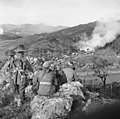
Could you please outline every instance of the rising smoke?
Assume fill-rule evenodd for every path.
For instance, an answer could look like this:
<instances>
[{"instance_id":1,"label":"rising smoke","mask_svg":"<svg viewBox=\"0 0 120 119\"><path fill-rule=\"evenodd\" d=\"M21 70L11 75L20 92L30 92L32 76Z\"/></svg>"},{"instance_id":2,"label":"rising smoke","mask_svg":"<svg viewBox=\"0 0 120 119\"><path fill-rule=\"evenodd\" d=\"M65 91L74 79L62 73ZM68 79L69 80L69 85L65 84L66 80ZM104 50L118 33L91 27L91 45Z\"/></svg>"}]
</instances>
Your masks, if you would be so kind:
<instances>
[{"instance_id":1,"label":"rising smoke","mask_svg":"<svg viewBox=\"0 0 120 119\"><path fill-rule=\"evenodd\" d=\"M119 34L120 36L120 21L108 21L110 22L106 21L108 22L97 22L97 24L90 39L88 38L84 38L89 40L85 41L80 41L79 45L80 44L82 44L82 46L84 49L88 47L88 48L93 49L95 49L97 47L103 47L108 43L110 43L114 41Z\"/></svg>"}]
</instances>

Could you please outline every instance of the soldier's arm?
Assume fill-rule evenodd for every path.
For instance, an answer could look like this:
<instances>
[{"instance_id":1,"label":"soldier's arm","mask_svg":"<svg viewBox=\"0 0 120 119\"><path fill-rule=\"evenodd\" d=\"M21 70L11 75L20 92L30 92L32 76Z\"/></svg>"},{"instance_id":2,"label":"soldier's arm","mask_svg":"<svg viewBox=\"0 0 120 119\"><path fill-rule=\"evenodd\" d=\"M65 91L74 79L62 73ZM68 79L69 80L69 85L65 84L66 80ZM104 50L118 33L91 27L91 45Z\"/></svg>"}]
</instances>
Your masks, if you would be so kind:
<instances>
[{"instance_id":1,"label":"soldier's arm","mask_svg":"<svg viewBox=\"0 0 120 119\"><path fill-rule=\"evenodd\" d=\"M33 85L35 85L37 83L38 79L38 72L33 78Z\"/></svg>"},{"instance_id":2,"label":"soldier's arm","mask_svg":"<svg viewBox=\"0 0 120 119\"><path fill-rule=\"evenodd\" d=\"M38 88L39 90L39 86L38 77L39 79L38 75L35 75L33 79L33 83L32 88L33 93L37 94Z\"/></svg>"},{"instance_id":3,"label":"soldier's arm","mask_svg":"<svg viewBox=\"0 0 120 119\"><path fill-rule=\"evenodd\" d=\"M53 80L53 85L58 86L58 80L56 76L57 75L54 75Z\"/></svg>"}]
</instances>

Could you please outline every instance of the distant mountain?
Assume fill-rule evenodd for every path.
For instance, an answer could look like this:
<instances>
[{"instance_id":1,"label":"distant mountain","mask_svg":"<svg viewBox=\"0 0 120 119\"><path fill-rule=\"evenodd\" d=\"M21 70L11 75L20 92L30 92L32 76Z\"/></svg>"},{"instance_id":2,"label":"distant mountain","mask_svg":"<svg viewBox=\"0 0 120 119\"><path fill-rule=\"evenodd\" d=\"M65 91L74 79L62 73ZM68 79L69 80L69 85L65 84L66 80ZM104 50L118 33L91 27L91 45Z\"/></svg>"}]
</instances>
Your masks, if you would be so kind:
<instances>
[{"instance_id":1,"label":"distant mountain","mask_svg":"<svg viewBox=\"0 0 120 119\"><path fill-rule=\"evenodd\" d=\"M15 48L16 46L20 44L24 44L25 45L27 49L27 53L31 55L38 55L42 52L43 53L47 52L48 50L51 52L55 52L59 54L59 52L64 53L68 53L72 51L76 50L76 48L74 45L77 41L81 40L81 38L85 33L88 37L89 36L91 35L93 30L96 25L96 22L91 22L93 23L83 24L76 26L68 28L61 30L60 29L65 27L55 27L54 30L59 29L59 31L57 31L50 33L35 34L30 36L25 36L24 38L24 35L21 38L21 35L17 34L15 34L17 30L19 29L21 30L19 31L23 33L21 34L33 34L33 32L30 32L34 29L31 30L31 25L29 24L25 24L21 26L11 25L3 25L4 30L5 28L6 34L4 35L0 35L0 53L1 57L3 55L5 51ZM38 24L38 27L36 28L41 29L40 31L44 30L44 24L40 24L40 26L43 26L43 29L42 27L40 28ZM32 24L32 28L35 28L34 24L33 26ZM13 33L8 33L6 32L11 32L14 31ZM48 26L46 29L48 30ZM51 28L50 26L49 28ZM18 29L16 30L14 29ZM36 31L38 31L37 29Z\"/></svg>"},{"instance_id":2,"label":"distant mountain","mask_svg":"<svg viewBox=\"0 0 120 119\"><path fill-rule=\"evenodd\" d=\"M54 33L58 34L61 34L73 37L79 37L84 33L86 33L89 37L91 35L96 25L97 21L93 22L91 22L87 24L82 24L72 27L67 28L57 32Z\"/></svg>"},{"instance_id":3,"label":"distant mountain","mask_svg":"<svg viewBox=\"0 0 120 119\"><path fill-rule=\"evenodd\" d=\"M18 26L14 25L3 25L4 30L5 28L6 33L2 35L0 35L0 58L4 59L4 54L7 50L14 49L17 45L24 44L27 50L27 54L37 56L41 54L45 54L49 51L52 53L56 53L56 55L60 56L60 53L67 54L68 52L68 54L72 52L77 51L77 49L75 45L78 41L83 40L84 35L88 36L86 37L91 37L93 31L97 23L97 21L86 24L81 24L77 26L67 28L60 30L60 29L64 27L54 27L55 32L43 33L40 34L36 31L41 31L45 30L44 24L34 25L26 24ZM118 36L114 41L110 43L105 45L105 47L97 50L101 51L104 49L109 49L109 48L118 53L120 53L120 36ZM49 31L51 27L48 26L46 32L49 28ZM20 35L18 32L17 34L19 28ZM58 30L59 28L59 31L56 31L56 29ZM43 26L44 27L39 27L39 26ZM30 34L34 34L35 35L30 35ZM37 25L37 29L36 27ZM27 33L27 37L26 35ZM110 51L111 53L111 50Z\"/></svg>"},{"instance_id":4,"label":"distant mountain","mask_svg":"<svg viewBox=\"0 0 120 119\"><path fill-rule=\"evenodd\" d=\"M18 25L10 24L6 24L0 25L0 28L2 28L4 32L4 33L11 34L9 33L13 34L26 36L27 35L31 35L45 33L49 33L64 29L64 28L68 28L65 26L59 26L55 27L46 25L41 23L42 24L26 24Z\"/></svg>"},{"instance_id":5,"label":"distant mountain","mask_svg":"<svg viewBox=\"0 0 120 119\"><path fill-rule=\"evenodd\" d=\"M52 52L60 52L64 53L76 51L78 49L75 46L75 45L78 41L83 40L84 34L88 35L87 36L87 37L91 37L93 31L96 26L97 22L97 21L86 24L80 24L80 25L68 28L55 32L48 34L35 35L28 37L27 38L27 42L25 42L26 48L28 49L28 53L31 54L39 55L41 51L47 52L48 50ZM114 52L115 50L115 52L120 54L120 34L113 42L106 44L103 48L99 48L98 50L102 50L103 49L107 50L109 48Z\"/></svg>"},{"instance_id":6,"label":"distant mountain","mask_svg":"<svg viewBox=\"0 0 120 119\"><path fill-rule=\"evenodd\" d=\"M33 36L27 37L27 42L25 42L25 44L28 50L28 53L34 55L32 54L38 55L42 52L47 52L48 50L52 52L63 53L69 53L74 51L78 49L73 45L77 42L82 39L83 34L86 34L88 37L91 36L92 33L96 25L96 22L91 22L91 23L79 25L74 27L67 28L59 31L47 34L41 35L37 35L37 34Z\"/></svg>"}]
</instances>

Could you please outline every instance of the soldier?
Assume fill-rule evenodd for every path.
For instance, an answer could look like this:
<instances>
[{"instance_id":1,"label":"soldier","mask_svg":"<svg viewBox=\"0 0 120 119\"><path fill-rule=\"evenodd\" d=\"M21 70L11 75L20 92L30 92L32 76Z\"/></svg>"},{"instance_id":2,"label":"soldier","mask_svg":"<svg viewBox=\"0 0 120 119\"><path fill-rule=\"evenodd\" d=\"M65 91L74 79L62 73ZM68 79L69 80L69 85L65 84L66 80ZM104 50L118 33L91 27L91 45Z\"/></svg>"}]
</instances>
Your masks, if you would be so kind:
<instances>
[{"instance_id":1,"label":"soldier","mask_svg":"<svg viewBox=\"0 0 120 119\"><path fill-rule=\"evenodd\" d=\"M14 63L15 65L15 69L14 73L15 71L14 84L15 82L16 95L18 95L17 99L18 98L19 98L19 102L18 106L20 106L23 101L24 103L25 97L25 89L28 85L29 81L29 77L32 73L33 75L33 70L29 62L26 58L25 55L25 50L26 52L24 45L20 45L15 49L16 55L16 59ZM16 101L16 96L15 99Z\"/></svg>"},{"instance_id":2,"label":"soldier","mask_svg":"<svg viewBox=\"0 0 120 119\"><path fill-rule=\"evenodd\" d=\"M6 51L7 61L1 70L3 72L5 79L6 82L10 83L10 86L13 92L14 92L14 87L13 74L14 67L14 63L15 57L14 59L15 53L13 50L11 50L7 52Z\"/></svg>"},{"instance_id":3,"label":"soldier","mask_svg":"<svg viewBox=\"0 0 120 119\"><path fill-rule=\"evenodd\" d=\"M35 76L33 79L33 86L37 86L37 93L42 96L49 96L55 93L56 91L57 84L57 80L54 72L50 70L49 71L50 63L51 62L45 62L43 65L43 70L39 71Z\"/></svg>"},{"instance_id":4,"label":"soldier","mask_svg":"<svg viewBox=\"0 0 120 119\"><path fill-rule=\"evenodd\" d=\"M56 68L56 75L58 82L58 86L59 84L58 90L60 86L64 84L65 83L67 83L67 78L61 66L59 65L57 65Z\"/></svg>"},{"instance_id":5,"label":"soldier","mask_svg":"<svg viewBox=\"0 0 120 119\"><path fill-rule=\"evenodd\" d=\"M72 63L68 62L68 67L63 69L64 72L67 78L67 81L68 83L73 81L77 81L77 75L76 74L74 65Z\"/></svg>"}]
</instances>

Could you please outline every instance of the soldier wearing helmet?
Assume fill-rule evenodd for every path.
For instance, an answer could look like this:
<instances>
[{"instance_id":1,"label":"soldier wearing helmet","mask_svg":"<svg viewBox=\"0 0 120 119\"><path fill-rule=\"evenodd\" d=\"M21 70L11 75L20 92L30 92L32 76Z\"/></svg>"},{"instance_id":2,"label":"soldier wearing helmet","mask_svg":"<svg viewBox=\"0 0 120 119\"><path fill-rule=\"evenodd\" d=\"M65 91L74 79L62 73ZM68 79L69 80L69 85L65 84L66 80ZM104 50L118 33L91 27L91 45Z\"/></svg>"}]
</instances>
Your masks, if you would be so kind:
<instances>
[{"instance_id":1,"label":"soldier wearing helmet","mask_svg":"<svg viewBox=\"0 0 120 119\"><path fill-rule=\"evenodd\" d=\"M38 86L36 88L38 89L36 90L38 95L43 96L49 96L55 93L56 92L56 88L58 84L55 73L51 70L49 69L51 64L51 62L47 61L43 64L43 70L40 71L34 76L33 81L33 89L34 91L34 86Z\"/></svg>"},{"instance_id":2,"label":"soldier wearing helmet","mask_svg":"<svg viewBox=\"0 0 120 119\"><path fill-rule=\"evenodd\" d=\"M59 90L59 87L65 83L67 83L67 78L61 66L62 65L56 65L56 76L58 81L58 85L57 90Z\"/></svg>"},{"instance_id":3,"label":"soldier wearing helmet","mask_svg":"<svg viewBox=\"0 0 120 119\"><path fill-rule=\"evenodd\" d=\"M78 79L76 73L74 64L72 62L68 62L67 65L67 67L63 69L64 72L67 78L67 82L77 81Z\"/></svg>"}]
</instances>

